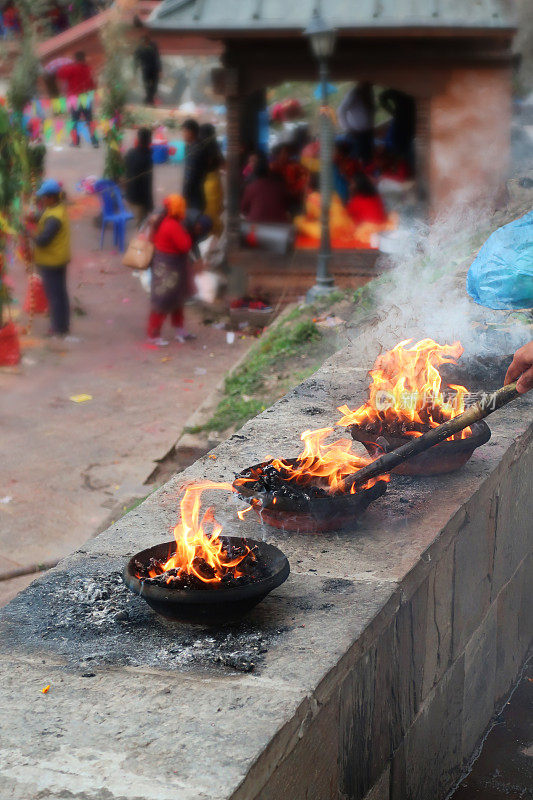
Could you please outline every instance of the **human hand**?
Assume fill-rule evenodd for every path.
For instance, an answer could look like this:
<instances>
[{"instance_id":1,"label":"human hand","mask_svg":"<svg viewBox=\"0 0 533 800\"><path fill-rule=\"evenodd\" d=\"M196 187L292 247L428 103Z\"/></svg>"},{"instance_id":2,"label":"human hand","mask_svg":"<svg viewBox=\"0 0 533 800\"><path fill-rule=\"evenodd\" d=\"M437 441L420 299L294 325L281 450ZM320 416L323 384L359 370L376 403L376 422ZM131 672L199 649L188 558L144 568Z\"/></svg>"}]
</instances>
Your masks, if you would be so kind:
<instances>
[{"instance_id":1,"label":"human hand","mask_svg":"<svg viewBox=\"0 0 533 800\"><path fill-rule=\"evenodd\" d=\"M504 384L506 385L516 380L517 382L517 391L521 394L525 393L533 388L533 340L517 350L514 356L513 360L506 373Z\"/></svg>"}]
</instances>

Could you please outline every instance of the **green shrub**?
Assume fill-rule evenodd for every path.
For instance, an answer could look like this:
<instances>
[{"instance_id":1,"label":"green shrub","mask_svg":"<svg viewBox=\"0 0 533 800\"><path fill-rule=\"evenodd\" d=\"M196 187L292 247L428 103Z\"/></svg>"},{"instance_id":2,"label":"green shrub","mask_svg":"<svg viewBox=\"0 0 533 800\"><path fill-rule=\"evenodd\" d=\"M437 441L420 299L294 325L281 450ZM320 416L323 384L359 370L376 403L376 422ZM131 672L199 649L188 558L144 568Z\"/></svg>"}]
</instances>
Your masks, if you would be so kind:
<instances>
[{"instance_id":1,"label":"green shrub","mask_svg":"<svg viewBox=\"0 0 533 800\"><path fill-rule=\"evenodd\" d=\"M202 431L223 431L234 426L240 426L265 408L265 400L257 395L263 387L265 377L270 375L277 362L295 356L309 344L321 338L321 333L310 319L301 320L292 326L286 318L260 339L250 352L242 365L226 379L224 387L224 396L210 420L206 424L187 429L191 433L198 433Z\"/></svg>"}]
</instances>

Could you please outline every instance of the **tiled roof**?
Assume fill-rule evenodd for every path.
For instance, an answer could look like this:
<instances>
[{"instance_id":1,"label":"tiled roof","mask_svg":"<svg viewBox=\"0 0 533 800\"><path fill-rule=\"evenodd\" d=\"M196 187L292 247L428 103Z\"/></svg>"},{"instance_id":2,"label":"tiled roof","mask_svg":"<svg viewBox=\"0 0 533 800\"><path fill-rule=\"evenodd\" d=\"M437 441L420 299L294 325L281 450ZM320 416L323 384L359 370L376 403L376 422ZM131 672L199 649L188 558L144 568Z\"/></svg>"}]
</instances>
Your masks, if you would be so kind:
<instances>
[{"instance_id":1,"label":"tiled roof","mask_svg":"<svg viewBox=\"0 0 533 800\"><path fill-rule=\"evenodd\" d=\"M309 24L314 9L318 7L326 21L340 31L386 28L466 29L507 29L515 27L515 0L164 0L149 19L151 27L178 29L184 32L218 32L222 36L234 32L287 31L301 31Z\"/></svg>"}]
</instances>

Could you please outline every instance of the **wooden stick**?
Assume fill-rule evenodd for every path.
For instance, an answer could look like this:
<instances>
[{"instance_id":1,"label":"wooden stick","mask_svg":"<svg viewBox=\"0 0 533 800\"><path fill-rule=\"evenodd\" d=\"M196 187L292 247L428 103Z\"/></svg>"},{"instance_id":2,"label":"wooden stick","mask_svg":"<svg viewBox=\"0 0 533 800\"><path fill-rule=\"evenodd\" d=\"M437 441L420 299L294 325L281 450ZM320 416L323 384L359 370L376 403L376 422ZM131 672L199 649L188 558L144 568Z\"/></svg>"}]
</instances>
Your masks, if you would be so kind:
<instances>
[{"instance_id":1,"label":"wooden stick","mask_svg":"<svg viewBox=\"0 0 533 800\"><path fill-rule=\"evenodd\" d=\"M345 491L349 491L351 487L358 487L364 484L369 480L389 471L405 461L439 443L476 422L486 417L494 411L520 396L516 389L516 381L490 394L486 395L479 401L460 415L430 430L421 436L414 439L391 452L385 454L357 472L345 478Z\"/></svg>"}]
</instances>

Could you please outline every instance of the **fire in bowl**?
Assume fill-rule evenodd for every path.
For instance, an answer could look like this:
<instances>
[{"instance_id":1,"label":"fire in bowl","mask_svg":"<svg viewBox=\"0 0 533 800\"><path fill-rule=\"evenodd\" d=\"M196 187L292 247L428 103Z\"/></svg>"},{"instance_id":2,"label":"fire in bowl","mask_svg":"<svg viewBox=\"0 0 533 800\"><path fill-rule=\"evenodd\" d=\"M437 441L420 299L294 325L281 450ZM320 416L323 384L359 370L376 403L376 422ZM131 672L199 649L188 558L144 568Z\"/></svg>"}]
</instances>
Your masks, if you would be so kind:
<instances>
[{"instance_id":1,"label":"fire in bowl","mask_svg":"<svg viewBox=\"0 0 533 800\"><path fill-rule=\"evenodd\" d=\"M271 526L282 530L303 533L319 533L342 529L354 523L372 502L384 494L387 487L386 480L378 480L369 488L362 489L354 493L329 492L326 484L297 484L290 481L285 470L276 469L271 460L248 468L240 473L233 484L240 497L250 502L262 521ZM297 465L297 459L286 459L285 463L292 467Z\"/></svg>"},{"instance_id":2,"label":"fire in bowl","mask_svg":"<svg viewBox=\"0 0 533 800\"><path fill-rule=\"evenodd\" d=\"M187 486L180 504L181 519L174 529L175 540L152 547L137 554L127 564L123 574L126 585L145 600L158 613L174 619L207 623L219 623L237 618L251 609L271 591L285 581L289 574L289 564L283 553L274 546L265 543L232 536L221 536L222 526L215 520L213 507L209 507L201 516L201 495L206 490L218 490L235 492L231 484L205 481Z\"/></svg>"},{"instance_id":3,"label":"fire in bowl","mask_svg":"<svg viewBox=\"0 0 533 800\"><path fill-rule=\"evenodd\" d=\"M166 542L140 552L131 558L124 570L123 577L127 586L146 601L159 614L177 620L213 624L218 624L236 619L248 612L272 591L286 580L290 571L289 562L283 553L274 546L263 542L225 536L220 538L223 549L232 560L246 553L237 570L228 571L220 581L212 583L203 582L194 575L183 580L178 580L178 572L175 568L152 577L155 562L164 565L176 550L176 541Z\"/></svg>"},{"instance_id":4,"label":"fire in bowl","mask_svg":"<svg viewBox=\"0 0 533 800\"><path fill-rule=\"evenodd\" d=\"M242 499L248 500L264 522L274 527L289 531L315 533L341 529L353 524L372 501L383 495L386 490L388 476L381 476L356 491L345 490L344 478L369 463L370 459L352 453L352 442L348 439L340 439L331 443L326 441L333 432L333 427L303 432L301 437L305 448L297 458L287 459L271 459L248 468L237 475L233 485Z\"/></svg>"},{"instance_id":5,"label":"fire in bowl","mask_svg":"<svg viewBox=\"0 0 533 800\"><path fill-rule=\"evenodd\" d=\"M490 427L482 420L473 424L470 429L471 433L467 438L456 438L447 440L412 458L392 470L396 474L415 476L426 476L449 473L456 470L463 466L470 458L476 448L488 442L491 435ZM410 441L410 437L390 432L384 426L378 434L375 430L368 430L365 426L351 425L350 429L353 439L362 443L371 457L376 458L384 453L394 450Z\"/></svg>"},{"instance_id":6,"label":"fire in bowl","mask_svg":"<svg viewBox=\"0 0 533 800\"><path fill-rule=\"evenodd\" d=\"M440 345L429 338L407 347L411 340L405 341L379 356L370 372L371 382L368 401L352 412L346 405L339 409L343 415L337 424L349 428L353 439L362 443L374 459L407 443L412 439L463 413L468 390L463 386L455 384L443 385L439 369L453 368L463 352L462 344ZM420 476L442 474L459 469L471 456L475 449L490 440L490 428L481 420L453 437L410 459L392 471L398 474Z\"/></svg>"}]
</instances>

